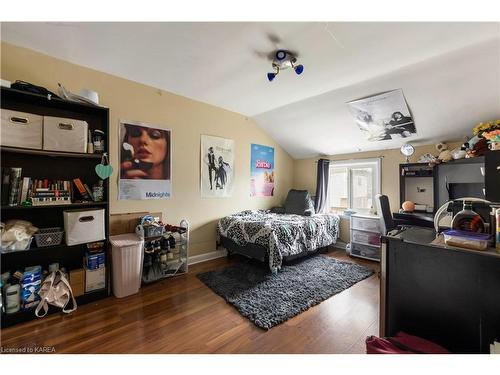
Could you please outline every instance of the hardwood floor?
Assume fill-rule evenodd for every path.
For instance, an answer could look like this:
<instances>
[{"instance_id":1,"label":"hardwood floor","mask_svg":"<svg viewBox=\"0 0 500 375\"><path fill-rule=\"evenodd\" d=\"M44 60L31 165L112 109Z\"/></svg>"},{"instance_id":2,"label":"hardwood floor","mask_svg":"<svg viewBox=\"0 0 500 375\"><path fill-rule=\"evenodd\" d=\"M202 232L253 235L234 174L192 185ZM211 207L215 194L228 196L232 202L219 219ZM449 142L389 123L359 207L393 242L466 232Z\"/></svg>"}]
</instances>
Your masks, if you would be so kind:
<instances>
[{"instance_id":1,"label":"hardwood floor","mask_svg":"<svg viewBox=\"0 0 500 375\"><path fill-rule=\"evenodd\" d=\"M55 314L48 317L1 330L1 344L3 348L34 346L55 346L55 353L365 353L364 341L367 335L378 334L379 283L377 273L267 332L255 326L196 278L196 274L228 265L238 260L229 260L222 258L191 266L188 274L143 287L138 294L121 299L111 297L93 304L81 306L71 315ZM362 264L379 271L378 263L347 257L343 251L335 250L326 254L339 259Z\"/></svg>"}]
</instances>

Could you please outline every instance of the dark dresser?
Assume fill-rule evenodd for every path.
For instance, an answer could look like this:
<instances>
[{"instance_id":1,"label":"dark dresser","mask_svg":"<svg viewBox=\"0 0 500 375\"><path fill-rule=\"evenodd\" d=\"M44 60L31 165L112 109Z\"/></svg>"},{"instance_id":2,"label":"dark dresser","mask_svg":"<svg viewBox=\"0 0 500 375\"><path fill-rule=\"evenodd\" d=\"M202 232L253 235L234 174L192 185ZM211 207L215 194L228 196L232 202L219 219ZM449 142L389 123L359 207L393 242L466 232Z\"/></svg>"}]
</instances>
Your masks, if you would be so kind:
<instances>
[{"instance_id":1,"label":"dark dresser","mask_svg":"<svg viewBox=\"0 0 500 375\"><path fill-rule=\"evenodd\" d=\"M445 347L453 353L490 353L489 345L495 340L500 342L500 256L493 248L486 251L477 251L445 246L443 241L435 240L435 231L427 228L410 227L382 238L381 267L380 336L391 336L401 331L428 339Z\"/></svg>"}]
</instances>

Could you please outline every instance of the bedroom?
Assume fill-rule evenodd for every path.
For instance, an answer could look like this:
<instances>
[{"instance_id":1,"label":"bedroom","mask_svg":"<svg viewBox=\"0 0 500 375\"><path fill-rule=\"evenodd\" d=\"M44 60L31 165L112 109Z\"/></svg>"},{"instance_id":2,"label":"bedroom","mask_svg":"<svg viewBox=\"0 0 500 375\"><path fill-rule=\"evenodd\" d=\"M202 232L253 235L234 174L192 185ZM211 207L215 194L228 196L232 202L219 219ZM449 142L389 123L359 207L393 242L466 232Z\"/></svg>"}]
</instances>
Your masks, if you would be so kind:
<instances>
[{"instance_id":1,"label":"bedroom","mask_svg":"<svg viewBox=\"0 0 500 375\"><path fill-rule=\"evenodd\" d=\"M367 337L394 336L398 329L440 345L454 353L488 353L499 332L487 314L488 330L479 343L470 346L449 334L456 326L439 331L431 319L426 326L414 317L401 321L400 314L417 308L399 294L419 294L410 285L419 284L417 266L405 268L410 281L395 288L390 280L403 277L387 265L396 239L380 240L391 228L376 205L388 204L393 222L432 231L432 215L443 205L439 179L450 167L465 166L478 171L481 159L487 180L491 175L484 157L458 159L461 154L473 156L477 149L460 150L478 123L500 119L499 22L352 22L324 22L187 22L70 22L63 16L55 22L1 22L2 131L2 169L8 169L9 178L20 172L19 199L11 203L11 188L1 187L9 193L2 205L2 248L8 240L8 220L25 220L38 229L59 228L59 243L40 247L41 233L27 226L31 243L7 245L2 253L2 276L11 289L3 288L2 341L3 352L42 347L60 353L113 353L362 354L367 352ZM77 309L66 314L44 292L51 275L63 275L70 285L61 299L76 297ZM8 122L30 120L38 119L38 133L28 137L9 131ZM477 194L478 182L451 183L457 199ZM498 267L495 249L479 256L477 269ZM114 241L123 234L141 250L125 254ZM459 321L468 328L458 333L472 342L476 337L473 318ZM413 179L406 170L428 153L417 173L434 173ZM84 129L74 145L65 136L70 129ZM458 155L457 160L436 164L440 153ZM432 293L421 284L420 304ZM453 301L444 299L446 311L457 311ZM399 213L405 200L419 205ZM382 107L384 122L372 125ZM448 152L435 150L439 142L447 143ZM494 194L491 183L486 182L484 195ZM34 287L23 280L29 277L41 281ZM103 242L100 252L86 244ZM427 279L441 280L426 268ZM430 307L418 313L442 313ZM28 185L25 199L21 198L25 179ZM491 289L499 282L491 275ZM494 259L484 267L482 260Z\"/></svg>"}]
</instances>

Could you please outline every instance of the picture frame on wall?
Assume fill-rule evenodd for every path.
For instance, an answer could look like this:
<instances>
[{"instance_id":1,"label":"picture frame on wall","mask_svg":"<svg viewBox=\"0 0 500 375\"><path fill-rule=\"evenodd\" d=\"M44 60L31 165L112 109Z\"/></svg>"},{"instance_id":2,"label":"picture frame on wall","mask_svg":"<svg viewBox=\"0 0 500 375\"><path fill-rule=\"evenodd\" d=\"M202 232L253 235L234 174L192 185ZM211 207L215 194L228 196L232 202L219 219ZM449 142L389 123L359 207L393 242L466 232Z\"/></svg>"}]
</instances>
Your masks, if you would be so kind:
<instances>
[{"instance_id":1,"label":"picture frame on wall","mask_svg":"<svg viewBox=\"0 0 500 375\"><path fill-rule=\"evenodd\" d=\"M201 135L200 150L200 178L201 194L202 198L224 198L232 196L234 181L234 140L215 136L205 135Z\"/></svg>"},{"instance_id":2,"label":"picture frame on wall","mask_svg":"<svg viewBox=\"0 0 500 375\"><path fill-rule=\"evenodd\" d=\"M171 130L159 126L137 121L127 121L121 120L119 126L119 142L120 170L118 183L119 187L118 200L134 200L167 199L171 197L172 177L172 137Z\"/></svg>"},{"instance_id":3,"label":"picture frame on wall","mask_svg":"<svg viewBox=\"0 0 500 375\"><path fill-rule=\"evenodd\" d=\"M398 89L348 102L347 104L352 115L358 127L368 141L381 141L395 139L408 138L414 136L417 132L414 121L409 109L402 90Z\"/></svg>"},{"instance_id":4,"label":"picture frame on wall","mask_svg":"<svg viewBox=\"0 0 500 375\"><path fill-rule=\"evenodd\" d=\"M256 144L251 144L251 149L250 182L250 197L261 196L274 196L275 180L275 176L274 147Z\"/></svg>"}]
</instances>

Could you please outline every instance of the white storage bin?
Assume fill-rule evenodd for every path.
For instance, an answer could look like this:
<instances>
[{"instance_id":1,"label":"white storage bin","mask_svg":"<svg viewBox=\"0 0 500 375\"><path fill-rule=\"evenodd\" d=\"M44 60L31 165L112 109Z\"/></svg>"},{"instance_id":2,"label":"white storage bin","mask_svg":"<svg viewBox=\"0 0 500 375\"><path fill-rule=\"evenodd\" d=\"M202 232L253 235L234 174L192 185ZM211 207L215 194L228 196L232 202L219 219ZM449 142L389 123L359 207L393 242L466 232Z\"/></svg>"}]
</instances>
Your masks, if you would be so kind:
<instances>
[{"instance_id":1,"label":"white storage bin","mask_svg":"<svg viewBox=\"0 0 500 375\"><path fill-rule=\"evenodd\" d=\"M112 247L112 278L113 294L118 298L125 297L137 293L141 285L143 254L143 249L144 241L135 234L123 234L109 237Z\"/></svg>"},{"instance_id":2,"label":"white storage bin","mask_svg":"<svg viewBox=\"0 0 500 375\"><path fill-rule=\"evenodd\" d=\"M65 235L66 244L70 246L80 244L98 241L105 239L105 209L80 209L78 210L67 210L63 212Z\"/></svg>"},{"instance_id":3,"label":"white storage bin","mask_svg":"<svg viewBox=\"0 0 500 375\"><path fill-rule=\"evenodd\" d=\"M88 130L88 125L86 121L72 119L44 116L43 121L43 150L60 151L82 153L86 153L87 148Z\"/></svg>"},{"instance_id":4,"label":"white storage bin","mask_svg":"<svg viewBox=\"0 0 500 375\"><path fill-rule=\"evenodd\" d=\"M42 149L42 125L43 117L38 115L27 113L2 109L1 112L1 145L6 146L35 149Z\"/></svg>"}]
</instances>

